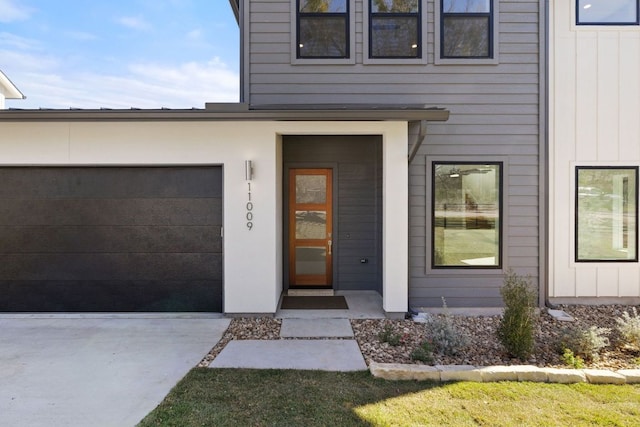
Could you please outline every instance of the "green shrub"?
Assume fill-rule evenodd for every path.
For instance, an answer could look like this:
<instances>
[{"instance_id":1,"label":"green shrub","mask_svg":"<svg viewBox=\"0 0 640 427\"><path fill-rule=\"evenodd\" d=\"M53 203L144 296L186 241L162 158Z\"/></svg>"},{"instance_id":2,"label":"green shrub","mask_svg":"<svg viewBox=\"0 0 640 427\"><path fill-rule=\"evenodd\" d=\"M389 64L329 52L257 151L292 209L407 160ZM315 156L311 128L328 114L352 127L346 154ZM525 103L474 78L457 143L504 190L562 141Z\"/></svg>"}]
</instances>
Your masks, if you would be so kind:
<instances>
[{"instance_id":1,"label":"green shrub","mask_svg":"<svg viewBox=\"0 0 640 427\"><path fill-rule=\"evenodd\" d=\"M501 293L505 306L504 313L499 325L497 333L500 341L511 356L525 360L532 354L534 343L535 311L537 294L529 278L522 278L510 270L505 276L504 283L501 289Z\"/></svg>"},{"instance_id":2,"label":"green shrub","mask_svg":"<svg viewBox=\"0 0 640 427\"><path fill-rule=\"evenodd\" d=\"M410 356L412 360L420 361L428 364L432 364L436 361L433 352L433 347L431 343L427 341L422 341L418 347L413 350Z\"/></svg>"},{"instance_id":3,"label":"green shrub","mask_svg":"<svg viewBox=\"0 0 640 427\"><path fill-rule=\"evenodd\" d=\"M384 328L378 335L379 340L384 343L387 343L392 346L397 346L401 344L401 335L395 332L391 325L387 324Z\"/></svg>"},{"instance_id":4,"label":"green shrub","mask_svg":"<svg viewBox=\"0 0 640 427\"><path fill-rule=\"evenodd\" d=\"M579 356L575 356L572 350L566 348L563 353L562 358L565 364L576 369L581 369L585 367L584 360Z\"/></svg>"},{"instance_id":5,"label":"green shrub","mask_svg":"<svg viewBox=\"0 0 640 427\"><path fill-rule=\"evenodd\" d=\"M575 354L582 357L586 360L590 360L595 361L599 360L599 354L602 349L610 344L607 335L611 329L592 326L588 328L575 326L565 329L562 335L562 347L565 352L567 348Z\"/></svg>"},{"instance_id":6,"label":"green shrub","mask_svg":"<svg viewBox=\"0 0 640 427\"><path fill-rule=\"evenodd\" d=\"M442 298L444 313L442 316L435 316L428 321L427 326L427 335L430 339L436 351L441 354L450 355L456 355L467 345L469 341L468 337L457 328L449 311L444 298Z\"/></svg>"},{"instance_id":7,"label":"green shrub","mask_svg":"<svg viewBox=\"0 0 640 427\"><path fill-rule=\"evenodd\" d=\"M640 318L635 307L632 307L633 315L632 317L626 310L621 317L615 319L617 324L617 328L621 336L624 343L631 348L635 350L640 350Z\"/></svg>"}]
</instances>

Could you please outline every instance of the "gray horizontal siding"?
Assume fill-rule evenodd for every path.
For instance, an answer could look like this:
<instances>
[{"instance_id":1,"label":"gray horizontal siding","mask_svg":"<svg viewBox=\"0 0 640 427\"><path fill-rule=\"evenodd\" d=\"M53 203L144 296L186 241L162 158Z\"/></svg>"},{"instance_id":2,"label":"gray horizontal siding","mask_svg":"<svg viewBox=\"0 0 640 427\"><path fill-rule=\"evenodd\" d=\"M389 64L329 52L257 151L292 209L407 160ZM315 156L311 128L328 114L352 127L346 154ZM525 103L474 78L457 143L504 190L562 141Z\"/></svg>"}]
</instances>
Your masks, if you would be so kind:
<instances>
[{"instance_id":1,"label":"gray horizontal siding","mask_svg":"<svg viewBox=\"0 0 640 427\"><path fill-rule=\"evenodd\" d=\"M444 107L452 113L446 123L430 123L427 127L427 137L409 168L409 245L410 305L415 306L440 306L443 295L451 307L502 305L499 290L502 280L502 272L484 270L478 274L457 270L431 270L428 265L430 232L427 228L431 200L427 200L427 158L435 156L452 161L475 156L505 160L504 192L505 202L503 264L522 274L529 274L537 284L539 260L539 109L539 61L541 49L539 42L539 1L503 0L499 3L498 65L434 65L434 0L426 0L423 30L426 34L426 64L364 64L362 0L355 0L356 37L355 64L291 64L291 32L296 27L290 23L290 0L251 0L250 23L247 99L254 104L367 103L373 104L414 103Z\"/></svg>"}]
</instances>

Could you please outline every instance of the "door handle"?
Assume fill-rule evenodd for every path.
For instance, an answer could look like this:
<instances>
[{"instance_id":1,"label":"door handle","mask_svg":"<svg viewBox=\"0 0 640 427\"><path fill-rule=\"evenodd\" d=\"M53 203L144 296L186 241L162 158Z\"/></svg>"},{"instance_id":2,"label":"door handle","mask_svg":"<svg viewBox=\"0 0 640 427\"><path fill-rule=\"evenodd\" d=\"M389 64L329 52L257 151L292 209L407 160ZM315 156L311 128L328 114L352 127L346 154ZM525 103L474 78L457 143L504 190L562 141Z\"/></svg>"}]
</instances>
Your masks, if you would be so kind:
<instances>
[{"instance_id":1,"label":"door handle","mask_svg":"<svg viewBox=\"0 0 640 427\"><path fill-rule=\"evenodd\" d=\"M328 240L328 254L331 255L332 253L332 240Z\"/></svg>"}]
</instances>

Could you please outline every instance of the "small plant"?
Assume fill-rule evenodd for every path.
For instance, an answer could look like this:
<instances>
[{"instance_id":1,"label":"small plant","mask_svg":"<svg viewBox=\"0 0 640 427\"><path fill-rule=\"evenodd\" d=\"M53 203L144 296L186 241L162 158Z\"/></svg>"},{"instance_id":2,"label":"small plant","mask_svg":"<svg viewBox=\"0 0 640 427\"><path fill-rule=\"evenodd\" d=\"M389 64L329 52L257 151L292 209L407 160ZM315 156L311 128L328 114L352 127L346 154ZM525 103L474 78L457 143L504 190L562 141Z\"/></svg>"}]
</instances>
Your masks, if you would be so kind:
<instances>
[{"instance_id":1,"label":"small plant","mask_svg":"<svg viewBox=\"0 0 640 427\"><path fill-rule=\"evenodd\" d=\"M421 342L419 346L413 350L410 356L412 360L420 361L429 364L433 364L435 361L432 344L427 340Z\"/></svg>"},{"instance_id":2,"label":"small plant","mask_svg":"<svg viewBox=\"0 0 640 427\"><path fill-rule=\"evenodd\" d=\"M402 340L400 334L395 333L391 325L387 324L384 328L378 335L379 340L384 343L387 343L392 346L399 346Z\"/></svg>"},{"instance_id":3,"label":"small plant","mask_svg":"<svg viewBox=\"0 0 640 427\"><path fill-rule=\"evenodd\" d=\"M611 329L593 326L586 328L577 326L565 330L562 337L562 348L571 350L576 355L580 356L586 360L590 360L595 361L599 360L599 354L602 349L610 344L607 335Z\"/></svg>"},{"instance_id":4,"label":"small plant","mask_svg":"<svg viewBox=\"0 0 640 427\"><path fill-rule=\"evenodd\" d=\"M456 326L446 304L446 301L443 296L442 301L444 312L442 316L433 317L428 323L428 330L427 334L431 339L436 351L442 354L449 355L457 355L468 343L468 337L461 332Z\"/></svg>"},{"instance_id":5,"label":"small plant","mask_svg":"<svg viewBox=\"0 0 640 427\"><path fill-rule=\"evenodd\" d=\"M503 285L501 289L501 293L505 306L505 310L497 331L499 339L506 349L509 354L522 360L526 360L533 351L534 341L535 311L537 296L529 278L523 278L511 271L506 273Z\"/></svg>"},{"instance_id":6,"label":"small plant","mask_svg":"<svg viewBox=\"0 0 640 427\"><path fill-rule=\"evenodd\" d=\"M625 344L629 347L635 350L640 350L640 318L635 307L632 307L633 315L632 317L626 310L621 317L616 318L617 328Z\"/></svg>"},{"instance_id":7,"label":"small plant","mask_svg":"<svg viewBox=\"0 0 640 427\"><path fill-rule=\"evenodd\" d=\"M575 356L572 350L565 348L563 353L562 358L565 364L576 369L581 369L585 367L584 360L579 356Z\"/></svg>"}]
</instances>

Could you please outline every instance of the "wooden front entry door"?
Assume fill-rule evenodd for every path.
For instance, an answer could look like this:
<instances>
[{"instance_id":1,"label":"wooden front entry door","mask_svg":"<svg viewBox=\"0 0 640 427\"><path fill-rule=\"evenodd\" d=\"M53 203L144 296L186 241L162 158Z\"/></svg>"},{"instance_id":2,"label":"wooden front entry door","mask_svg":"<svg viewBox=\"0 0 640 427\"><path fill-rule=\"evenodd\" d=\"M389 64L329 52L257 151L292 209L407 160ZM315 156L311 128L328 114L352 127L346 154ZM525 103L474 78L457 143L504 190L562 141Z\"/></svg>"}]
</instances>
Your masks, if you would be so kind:
<instances>
[{"instance_id":1,"label":"wooden front entry door","mask_svg":"<svg viewBox=\"0 0 640 427\"><path fill-rule=\"evenodd\" d=\"M289 169L289 268L290 286L295 287L331 288L332 282L332 169Z\"/></svg>"}]
</instances>

